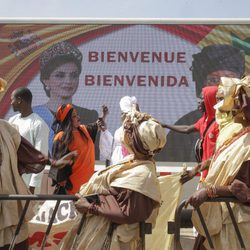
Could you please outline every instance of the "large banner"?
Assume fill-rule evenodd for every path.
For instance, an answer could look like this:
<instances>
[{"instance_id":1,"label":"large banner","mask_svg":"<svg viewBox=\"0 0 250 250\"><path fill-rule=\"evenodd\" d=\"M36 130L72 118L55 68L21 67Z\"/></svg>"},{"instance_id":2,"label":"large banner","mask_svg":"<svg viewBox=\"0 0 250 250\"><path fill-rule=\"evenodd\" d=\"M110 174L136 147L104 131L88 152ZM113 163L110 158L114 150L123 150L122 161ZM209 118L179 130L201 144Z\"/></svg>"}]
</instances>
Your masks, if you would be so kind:
<instances>
[{"instance_id":1,"label":"large banner","mask_svg":"<svg viewBox=\"0 0 250 250\"><path fill-rule=\"evenodd\" d=\"M97 117L96 110L100 115L101 107L105 103L109 108L109 114L107 120L108 129L112 134L121 125L119 101L124 95L136 96L141 110L151 114L163 123L174 124L181 120L185 124L194 124L201 115L197 110L197 97L202 86L197 86L194 81L191 69L194 54L199 53L203 47L213 44L227 44L242 50L245 54L247 74L249 67L250 43L250 25L153 25L143 24L137 25L115 24L117 25L83 24L18 24L1 24L0 29L0 77L8 81L7 91L0 95L0 117L6 119L13 115L10 103L12 90L25 85L32 91L34 111L38 114L51 126L55 109L63 100L62 92L69 92L67 97L75 105L83 123L94 122ZM164 149L157 159L161 161L194 161L193 144L197 136L185 135L178 136L175 132L168 141ZM50 47L65 40L80 50L80 54L74 55L81 64L81 73L78 80L78 75L74 75L74 66L69 62L59 65L49 60L59 53L56 49L50 49ZM71 48L66 48L64 52L74 54ZM45 67L52 67L46 77ZM50 142L52 143L52 133Z\"/></svg>"}]
</instances>

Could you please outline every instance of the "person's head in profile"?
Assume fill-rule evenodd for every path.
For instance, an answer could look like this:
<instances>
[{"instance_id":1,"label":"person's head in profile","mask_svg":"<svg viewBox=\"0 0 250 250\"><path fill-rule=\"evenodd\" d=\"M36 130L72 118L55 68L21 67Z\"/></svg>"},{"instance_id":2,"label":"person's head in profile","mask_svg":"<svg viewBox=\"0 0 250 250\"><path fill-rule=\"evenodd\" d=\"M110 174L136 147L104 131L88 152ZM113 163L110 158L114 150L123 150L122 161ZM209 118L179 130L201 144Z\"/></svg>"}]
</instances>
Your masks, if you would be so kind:
<instances>
[{"instance_id":1,"label":"person's head in profile","mask_svg":"<svg viewBox=\"0 0 250 250\"><path fill-rule=\"evenodd\" d=\"M127 113L125 119L123 123L123 132L121 138L123 145L127 148L130 153L134 154L135 159L144 160L149 160L153 158L155 154L159 152L165 146L166 142L166 133L165 129L161 126L160 122L155 119L148 114L137 111L135 108L132 111Z\"/></svg>"},{"instance_id":2,"label":"person's head in profile","mask_svg":"<svg viewBox=\"0 0 250 250\"><path fill-rule=\"evenodd\" d=\"M81 65L82 59L82 54L76 46L68 42L65 41L54 44L43 52L40 57L40 79L42 83L47 96L56 103L62 104L63 103L72 103L72 97L77 90L79 83L79 77L82 69Z\"/></svg>"},{"instance_id":3,"label":"person's head in profile","mask_svg":"<svg viewBox=\"0 0 250 250\"><path fill-rule=\"evenodd\" d=\"M245 70L245 60L244 53L239 49L228 44L215 44L204 47L199 53L193 55L192 68L191 66L193 80L196 85L196 95L199 96L203 86L219 85L221 77L242 78Z\"/></svg>"}]
</instances>

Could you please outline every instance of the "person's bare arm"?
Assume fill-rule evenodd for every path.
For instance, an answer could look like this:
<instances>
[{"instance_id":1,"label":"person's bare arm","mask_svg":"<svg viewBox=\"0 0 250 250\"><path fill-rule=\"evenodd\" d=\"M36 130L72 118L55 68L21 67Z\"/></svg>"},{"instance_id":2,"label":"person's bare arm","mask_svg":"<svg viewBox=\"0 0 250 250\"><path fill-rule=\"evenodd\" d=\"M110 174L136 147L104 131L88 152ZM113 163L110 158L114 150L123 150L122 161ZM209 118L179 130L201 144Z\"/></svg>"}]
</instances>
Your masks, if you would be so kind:
<instances>
[{"instance_id":1,"label":"person's bare arm","mask_svg":"<svg viewBox=\"0 0 250 250\"><path fill-rule=\"evenodd\" d=\"M163 128L167 128L176 132L187 134L194 132L198 132L197 131L195 127L193 123L193 125L173 125L165 124L161 123L161 124Z\"/></svg>"},{"instance_id":2,"label":"person's bare arm","mask_svg":"<svg viewBox=\"0 0 250 250\"><path fill-rule=\"evenodd\" d=\"M194 167L190 170L184 170L180 178L180 183L183 184L194 178L199 171L200 169L200 164L198 164L198 165Z\"/></svg>"},{"instance_id":3,"label":"person's bare arm","mask_svg":"<svg viewBox=\"0 0 250 250\"><path fill-rule=\"evenodd\" d=\"M202 172L204 170L209 168L211 161L212 157L198 164L190 170L187 170L183 171L183 172L180 179L180 183L183 184L194 178L198 172Z\"/></svg>"}]
</instances>

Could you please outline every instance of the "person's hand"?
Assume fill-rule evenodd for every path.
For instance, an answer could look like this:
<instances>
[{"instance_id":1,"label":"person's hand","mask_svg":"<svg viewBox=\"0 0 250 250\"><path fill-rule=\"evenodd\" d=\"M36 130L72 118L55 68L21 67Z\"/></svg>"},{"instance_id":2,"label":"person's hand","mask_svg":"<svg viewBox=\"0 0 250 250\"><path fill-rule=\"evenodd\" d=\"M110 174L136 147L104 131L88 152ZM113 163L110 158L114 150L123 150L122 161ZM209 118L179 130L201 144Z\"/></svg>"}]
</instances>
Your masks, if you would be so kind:
<instances>
[{"instance_id":1,"label":"person's hand","mask_svg":"<svg viewBox=\"0 0 250 250\"><path fill-rule=\"evenodd\" d=\"M82 213L87 213L88 211L88 207L89 209L90 204L87 200L87 199L81 196L80 194L76 193L75 195L78 199L74 204L76 209L77 209L78 212L84 214Z\"/></svg>"},{"instance_id":2,"label":"person's hand","mask_svg":"<svg viewBox=\"0 0 250 250\"><path fill-rule=\"evenodd\" d=\"M241 202L247 202L250 198L250 194L248 186L243 182L237 179L235 179L228 187L229 192L237 198ZM220 187L220 191L223 187L224 195L227 195L226 188L226 186L222 187Z\"/></svg>"},{"instance_id":3,"label":"person's hand","mask_svg":"<svg viewBox=\"0 0 250 250\"><path fill-rule=\"evenodd\" d=\"M186 207L187 207L189 203L192 206L196 209L197 208L204 202L208 199L208 195L206 190L207 189L203 188L197 191L186 201L185 206Z\"/></svg>"},{"instance_id":4,"label":"person's hand","mask_svg":"<svg viewBox=\"0 0 250 250\"><path fill-rule=\"evenodd\" d=\"M208 159L200 163L200 171L202 171L209 168L209 167L211 163L211 158Z\"/></svg>"},{"instance_id":5,"label":"person's hand","mask_svg":"<svg viewBox=\"0 0 250 250\"><path fill-rule=\"evenodd\" d=\"M106 105L102 105L102 113L101 118L105 121L107 114L108 116L109 111L107 106Z\"/></svg>"},{"instance_id":6,"label":"person's hand","mask_svg":"<svg viewBox=\"0 0 250 250\"><path fill-rule=\"evenodd\" d=\"M29 192L30 190L31 194L34 194L35 191L35 187L31 186L29 186Z\"/></svg>"},{"instance_id":7,"label":"person's hand","mask_svg":"<svg viewBox=\"0 0 250 250\"><path fill-rule=\"evenodd\" d=\"M184 170L182 174L180 179L180 183L183 184L187 182L193 178L194 178L194 177L198 172L198 167L195 167L190 170Z\"/></svg>"},{"instance_id":8,"label":"person's hand","mask_svg":"<svg viewBox=\"0 0 250 250\"><path fill-rule=\"evenodd\" d=\"M105 131L107 129L106 124L102 118L99 118L96 123L97 123L98 129L102 131Z\"/></svg>"},{"instance_id":9,"label":"person's hand","mask_svg":"<svg viewBox=\"0 0 250 250\"><path fill-rule=\"evenodd\" d=\"M69 165L73 164L74 161L78 154L77 151L73 151L69 153L57 160L53 162L52 161L52 166L60 169L61 168L66 167L64 166L69 164Z\"/></svg>"},{"instance_id":10,"label":"person's hand","mask_svg":"<svg viewBox=\"0 0 250 250\"><path fill-rule=\"evenodd\" d=\"M107 128L105 121L107 115L109 111L107 106L106 105L102 105L102 114L100 118L99 116L99 118L96 123L97 123L98 129L102 131L105 131Z\"/></svg>"}]
</instances>

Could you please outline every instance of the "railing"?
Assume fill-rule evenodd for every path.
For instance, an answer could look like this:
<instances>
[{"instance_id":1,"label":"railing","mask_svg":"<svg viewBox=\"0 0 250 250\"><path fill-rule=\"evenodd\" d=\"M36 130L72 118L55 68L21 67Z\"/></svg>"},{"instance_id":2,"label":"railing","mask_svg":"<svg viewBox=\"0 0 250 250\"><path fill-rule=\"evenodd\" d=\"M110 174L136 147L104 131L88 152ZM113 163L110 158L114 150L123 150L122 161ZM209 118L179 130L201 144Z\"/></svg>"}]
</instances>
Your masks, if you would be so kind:
<instances>
[{"instance_id":1,"label":"railing","mask_svg":"<svg viewBox=\"0 0 250 250\"><path fill-rule=\"evenodd\" d=\"M178 250L182 249L181 243L180 240L180 230L182 222L181 220L182 216L180 215L186 210L181 210L185 207L186 200L183 200L177 208L175 212L175 220L174 222L170 222L168 223L169 227L168 233L170 234L174 234L174 248L175 250L179 249ZM240 245L242 249L246 249L244 242L235 218L232 209L230 205L230 202L239 203L239 202L240 201L235 198L231 197L222 197L218 198L211 198L205 202L225 202L226 205L235 230L235 232L239 241ZM200 208L195 209L197 212L202 225L205 233L206 234L206 238L208 242L211 249L215 249L210 235L203 217ZM191 217L190 215L190 219L191 221Z\"/></svg>"},{"instance_id":2,"label":"railing","mask_svg":"<svg viewBox=\"0 0 250 250\"><path fill-rule=\"evenodd\" d=\"M51 217L42 241L41 248L42 250L45 248L46 242L50 232L57 212L61 201L65 200L69 201L75 201L78 199L76 196L70 195L6 195L2 194L1 196L0 194L0 201L3 200L26 200L26 202L24 208L22 212L17 226L13 237L10 245L9 250L13 250L15 246L16 238L19 233L25 217L28 208L31 200L38 200L42 201L51 200L57 200L56 204ZM149 223L141 222L139 223L140 231L141 245L141 249L144 250L145 248L145 234L151 234L152 232L152 225ZM73 247L77 239L80 234L83 224L84 220L84 215L83 218L80 222L78 226L77 233L75 236L71 249L73 249Z\"/></svg>"},{"instance_id":3,"label":"railing","mask_svg":"<svg viewBox=\"0 0 250 250\"><path fill-rule=\"evenodd\" d=\"M43 250L45 246L48 236L50 232L57 212L61 201L64 200L70 200L74 201L78 199L76 196L70 195L0 195L0 200L26 200L26 202L24 208L22 212L17 226L13 237L10 245L9 250L13 250L15 246L15 244L16 238L19 233L25 217L29 204L31 200L38 200L42 201L51 200L57 200L56 204L51 217L49 223L47 227L46 232L42 241L41 249Z\"/></svg>"}]
</instances>

